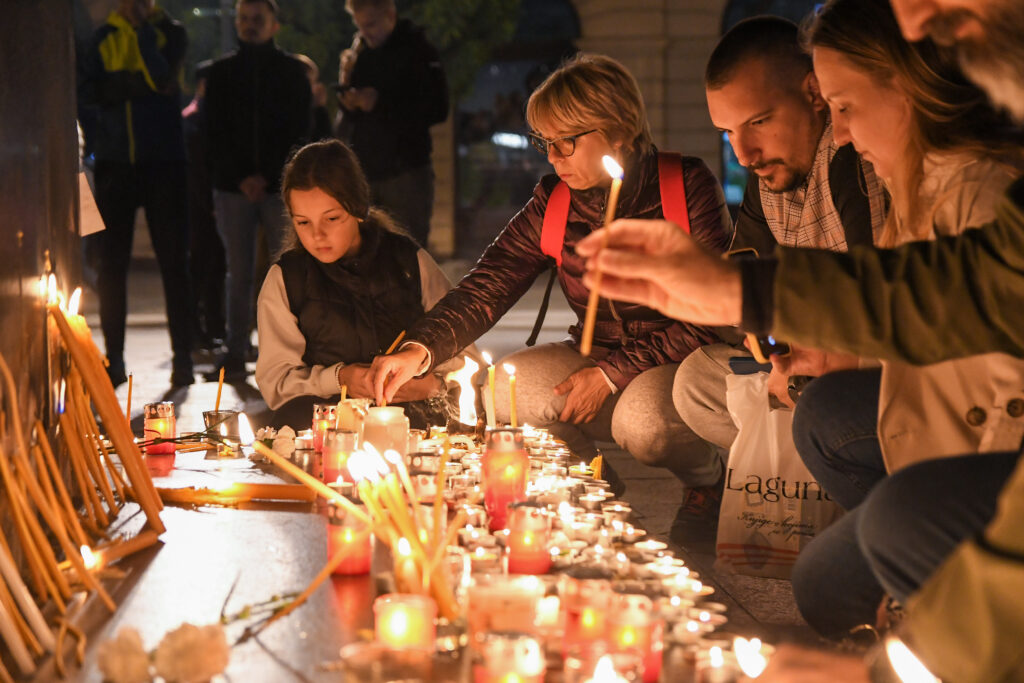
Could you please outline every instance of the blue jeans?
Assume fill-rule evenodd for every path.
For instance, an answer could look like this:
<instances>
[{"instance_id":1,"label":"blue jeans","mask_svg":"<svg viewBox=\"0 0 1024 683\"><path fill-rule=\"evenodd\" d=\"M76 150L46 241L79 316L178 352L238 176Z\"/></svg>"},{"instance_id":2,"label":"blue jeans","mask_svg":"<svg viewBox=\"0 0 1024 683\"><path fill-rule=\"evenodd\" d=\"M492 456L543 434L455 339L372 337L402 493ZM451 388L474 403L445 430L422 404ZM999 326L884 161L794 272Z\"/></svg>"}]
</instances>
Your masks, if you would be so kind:
<instances>
[{"instance_id":1,"label":"blue jeans","mask_svg":"<svg viewBox=\"0 0 1024 683\"><path fill-rule=\"evenodd\" d=\"M228 359L243 363L250 346L250 331L253 319L254 278L258 229L262 224L267 240L267 248L272 262L279 253L288 233L290 223L285 206L279 194L269 194L259 203L250 202L243 194L214 190L214 201L217 229L224 244L227 271L225 287L227 294L226 315L227 319L226 342Z\"/></svg>"},{"instance_id":2,"label":"blue jeans","mask_svg":"<svg viewBox=\"0 0 1024 683\"><path fill-rule=\"evenodd\" d=\"M829 495L845 510L853 510L876 484L887 475L878 438L877 427L881 369L836 371L815 379L804 389L796 406L793 424L793 437L798 453L810 472Z\"/></svg>"}]
</instances>

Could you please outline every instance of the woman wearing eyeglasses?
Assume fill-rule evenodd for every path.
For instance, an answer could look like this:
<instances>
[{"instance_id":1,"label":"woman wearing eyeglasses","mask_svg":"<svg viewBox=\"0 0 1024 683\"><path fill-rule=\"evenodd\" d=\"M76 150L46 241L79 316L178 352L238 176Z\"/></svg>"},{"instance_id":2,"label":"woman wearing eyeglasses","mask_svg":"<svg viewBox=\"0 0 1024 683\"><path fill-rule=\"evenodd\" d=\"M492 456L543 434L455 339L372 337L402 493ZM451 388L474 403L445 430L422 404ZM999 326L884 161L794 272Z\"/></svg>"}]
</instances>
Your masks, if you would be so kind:
<instances>
[{"instance_id":1,"label":"woman wearing eyeglasses","mask_svg":"<svg viewBox=\"0 0 1024 683\"><path fill-rule=\"evenodd\" d=\"M516 366L518 422L553 429L583 458L595 454L594 441L615 441L643 463L670 468L689 487L712 486L717 478L714 450L680 421L670 398L675 367L693 350L718 338L710 328L675 321L650 308L601 298L591 356L583 358L578 349L589 291L583 284L584 261L575 252L574 244L602 225L611 180L601 161L604 154L614 157L625 170L615 217L660 218L666 214L661 205L672 207L672 217L708 248L722 252L730 242L732 226L720 185L701 159L658 154L652 142L644 104L635 78L618 62L600 55L579 55L551 74L531 96L526 109L533 143L547 158L556 172L541 179L532 197L490 245L470 273L412 328L398 353L374 360L374 381L378 400L389 399L406 381L423 374L472 343L513 306L541 274L554 266L564 295L579 318L564 342L542 345L515 352L502 361ZM498 422L508 422L508 391L497 391ZM499 361L499 386L505 381Z\"/></svg>"}]
</instances>

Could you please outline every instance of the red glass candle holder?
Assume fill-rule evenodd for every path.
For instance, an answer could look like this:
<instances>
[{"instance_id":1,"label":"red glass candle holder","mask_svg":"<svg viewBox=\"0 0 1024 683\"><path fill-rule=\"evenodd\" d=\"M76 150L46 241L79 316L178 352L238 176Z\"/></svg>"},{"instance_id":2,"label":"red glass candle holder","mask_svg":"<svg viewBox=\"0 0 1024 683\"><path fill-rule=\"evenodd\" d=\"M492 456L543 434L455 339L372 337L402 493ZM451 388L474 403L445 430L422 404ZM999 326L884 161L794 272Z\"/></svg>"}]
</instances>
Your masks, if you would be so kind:
<instances>
[{"instance_id":1,"label":"red glass candle holder","mask_svg":"<svg viewBox=\"0 0 1024 683\"><path fill-rule=\"evenodd\" d=\"M607 614L612 595L612 571L591 567L575 567L562 575L561 599L565 622L565 634L564 645L566 653L573 647L604 640L607 636L608 626Z\"/></svg>"},{"instance_id":2,"label":"red glass candle holder","mask_svg":"<svg viewBox=\"0 0 1024 683\"><path fill-rule=\"evenodd\" d=\"M492 531L505 528L508 516L507 508L510 504L526 500L526 490L530 466L529 459L523 444L523 437L520 428L490 429L487 434L487 447L481 462L481 476L484 493L485 506L490 517L490 527Z\"/></svg>"},{"instance_id":3,"label":"red glass candle holder","mask_svg":"<svg viewBox=\"0 0 1024 683\"><path fill-rule=\"evenodd\" d=\"M322 455L323 467L323 477L325 482L331 483L339 480L353 482L352 477L348 470L347 465L349 456L357 447L358 434L356 432L339 430L329 427L325 433Z\"/></svg>"},{"instance_id":4,"label":"red glass candle holder","mask_svg":"<svg viewBox=\"0 0 1024 683\"><path fill-rule=\"evenodd\" d=\"M549 550L549 537L551 522L551 517L546 508L537 504L526 502L520 502L508 506L509 518L508 522L509 534L507 541L508 553L508 572L515 574L543 574L549 572L551 565L551 556Z\"/></svg>"},{"instance_id":5,"label":"red glass candle holder","mask_svg":"<svg viewBox=\"0 0 1024 683\"><path fill-rule=\"evenodd\" d=\"M346 548L347 556L334 570L334 575L361 575L368 574L371 568L372 550L371 536L365 523L359 520L346 509L332 501L327 502L327 553L329 558Z\"/></svg>"},{"instance_id":6,"label":"red glass candle holder","mask_svg":"<svg viewBox=\"0 0 1024 683\"><path fill-rule=\"evenodd\" d=\"M176 420L173 402L148 403L144 407L144 440L149 441L156 439L164 439L173 440L176 436ZM149 444L145 448L145 453L153 455L167 455L176 453L176 444L170 441Z\"/></svg>"},{"instance_id":7,"label":"red glass candle holder","mask_svg":"<svg viewBox=\"0 0 1024 683\"><path fill-rule=\"evenodd\" d=\"M332 403L319 403L313 405L313 412L312 427L314 438L313 442L314 450L319 453L322 452L326 429L335 427L336 423L336 405Z\"/></svg>"},{"instance_id":8,"label":"red glass candle holder","mask_svg":"<svg viewBox=\"0 0 1024 683\"><path fill-rule=\"evenodd\" d=\"M380 596L374 602L375 630L376 640L387 648L395 650L409 650L434 651L436 630L435 621L437 610L435 601L427 596L416 594L404 594L394 593Z\"/></svg>"},{"instance_id":9,"label":"red glass candle holder","mask_svg":"<svg viewBox=\"0 0 1024 683\"><path fill-rule=\"evenodd\" d=\"M648 683L655 683L660 675L662 662L664 622L656 616L653 603L646 595L628 592L615 592L611 599L608 614L608 638L613 652L637 652L643 660L644 668L643 682Z\"/></svg>"}]
</instances>

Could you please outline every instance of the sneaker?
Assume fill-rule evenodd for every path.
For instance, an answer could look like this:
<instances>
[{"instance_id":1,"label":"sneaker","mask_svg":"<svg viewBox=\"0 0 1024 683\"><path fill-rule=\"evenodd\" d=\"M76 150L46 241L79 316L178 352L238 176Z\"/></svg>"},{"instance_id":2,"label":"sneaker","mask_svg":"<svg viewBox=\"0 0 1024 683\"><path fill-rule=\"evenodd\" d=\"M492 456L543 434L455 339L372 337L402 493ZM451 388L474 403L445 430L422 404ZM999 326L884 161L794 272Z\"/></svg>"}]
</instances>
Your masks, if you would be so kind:
<instances>
[{"instance_id":1,"label":"sneaker","mask_svg":"<svg viewBox=\"0 0 1024 683\"><path fill-rule=\"evenodd\" d=\"M670 538L677 543L709 541L713 543L717 534L718 520L724 486L724 477L713 486L691 487L686 489L682 502L671 527Z\"/></svg>"},{"instance_id":2,"label":"sneaker","mask_svg":"<svg viewBox=\"0 0 1024 683\"><path fill-rule=\"evenodd\" d=\"M195 383L195 378L194 373L191 367L187 368L176 368L172 370L171 378L170 379L172 387L181 387L191 385Z\"/></svg>"},{"instance_id":3,"label":"sneaker","mask_svg":"<svg viewBox=\"0 0 1024 683\"><path fill-rule=\"evenodd\" d=\"M120 385L127 382L127 377L124 365L122 365L111 364L105 368L112 385L115 389Z\"/></svg>"}]
</instances>

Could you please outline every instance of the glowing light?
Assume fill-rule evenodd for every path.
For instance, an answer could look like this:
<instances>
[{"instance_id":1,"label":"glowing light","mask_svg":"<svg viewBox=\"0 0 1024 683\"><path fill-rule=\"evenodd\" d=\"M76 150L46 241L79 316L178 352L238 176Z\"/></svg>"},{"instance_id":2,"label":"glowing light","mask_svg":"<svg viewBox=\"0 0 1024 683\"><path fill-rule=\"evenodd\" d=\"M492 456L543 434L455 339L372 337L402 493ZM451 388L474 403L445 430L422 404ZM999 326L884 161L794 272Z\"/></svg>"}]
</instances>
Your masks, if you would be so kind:
<instances>
[{"instance_id":1,"label":"glowing light","mask_svg":"<svg viewBox=\"0 0 1024 683\"><path fill-rule=\"evenodd\" d=\"M514 365L509 363L503 363L503 368L506 373L510 376L514 376L516 372L516 369Z\"/></svg>"},{"instance_id":2,"label":"glowing light","mask_svg":"<svg viewBox=\"0 0 1024 683\"><path fill-rule=\"evenodd\" d=\"M721 647L715 646L709 650L709 663L712 668L721 669L724 665L724 657Z\"/></svg>"},{"instance_id":3,"label":"glowing light","mask_svg":"<svg viewBox=\"0 0 1024 683\"><path fill-rule=\"evenodd\" d=\"M245 446L251 446L255 439L255 436L246 415L243 413L239 413L238 417L239 433L241 444Z\"/></svg>"},{"instance_id":4,"label":"glowing light","mask_svg":"<svg viewBox=\"0 0 1024 683\"><path fill-rule=\"evenodd\" d=\"M55 304L59 303L59 294L55 276L52 272L47 279L47 302L50 304Z\"/></svg>"},{"instance_id":5,"label":"glowing light","mask_svg":"<svg viewBox=\"0 0 1024 683\"><path fill-rule=\"evenodd\" d=\"M886 640L886 651L893 668L900 680L904 683L939 683L939 679L935 677L910 649L898 638L893 637Z\"/></svg>"},{"instance_id":6,"label":"glowing light","mask_svg":"<svg viewBox=\"0 0 1024 683\"><path fill-rule=\"evenodd\" d=\"M100 558L92 551L90 547L86 545L82 545L80 548L80 552L86 569L90 570L94 569L98 566Z\"/></svg>"},{"instance_id":7,"label":"glowing light","mask_svg":"<svg viewBox=\"0 0 1024 683\"><path fill-rule=\"evenodd\" d=\"M608 155L604 155L602 158L602 162L608 174L614 178L621 180L623 176L623 168L617 163L615 159Z\"/></svg>"},{"instance_id":8,"label":"glowing light","mask_svg":"<svg viewBox=\"0 0 1024 683\"><path fill-rule=\"evenodd\" d=\"M459 397L459 422L466 425L475 425L477 420L476 403L476 390L473 384L472 379L481 366L470 358L466 357L463 367L457 371L450 372L445 376L446 381L456 381L460 388Z\"/></svg>"},{"instance_id":9,"label":"glowing light","mask_svg":"<svg viewBox=\"0 0 1024 683\"><path fill-rule=\"evenodd\" d=\"M68 311L69 315L77 315L79 310L82 293L81 287L77 287L72 294L68 302Z\"/></svg>"},{"instance_id":10,"label":"glowing light","mask_svg":"<svg viewBox=\"0 0 1024 683\"><path fill-rule=\"evenodd\" d=\"M493 365L493 358L489 352L483 351L481 355L487 365Z\"/></svg>"},{"instance_id":11,"label":"glowing light","mask_svg":"<svg viewBox=\"0 0 1024 683\"><path fill-rule=\"evenodd\" d=\"M411 545L408 539L402 536L399 540L397 544L397 551L401 556L406 557L410 557L412 553Z\"/></svg>"},{"instance_id":12,"label":"glowing light","mask_svg":"<svg viewBox=\"0 0 1024 683\"><path fill-rule=\"evenodd\" d=\"M740 637L734 638L733 649L739 666L746 676L752 678L756 678L763 672L767 665L767 659L761 652L761 641L756 638L750 640Z\"/></svg>"}]
</instances>

